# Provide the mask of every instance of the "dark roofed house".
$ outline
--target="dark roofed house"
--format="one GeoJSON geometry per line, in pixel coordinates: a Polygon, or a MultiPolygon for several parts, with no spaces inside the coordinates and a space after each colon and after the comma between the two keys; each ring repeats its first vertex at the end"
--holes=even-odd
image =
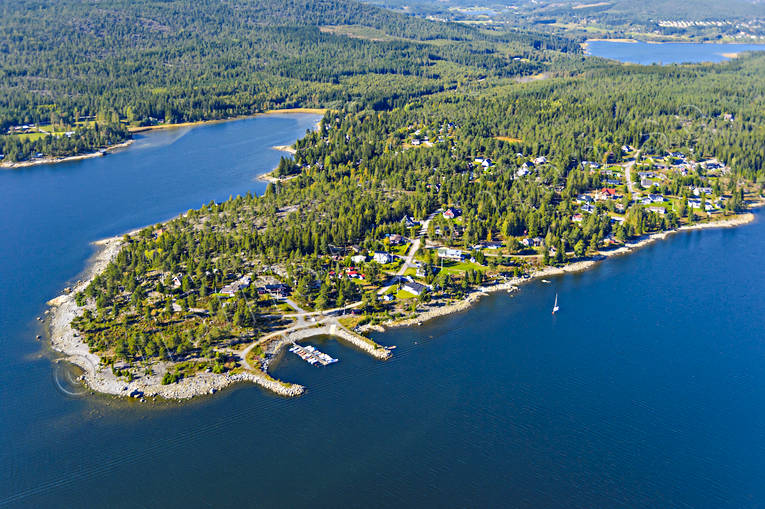
{"type": "Polygon", "coordinates": [[[414,295],[419,296],[429,288],[422,284],[412,281],[408,281],[402,285],[402,289],[414,295]]]}
{"type": "Polygon", "coordinates": [[[403,237],[399,234],[391,234],[389,237],[389,244],[392,245],[398,245],[402,243],[403,241],[403,237]]]}

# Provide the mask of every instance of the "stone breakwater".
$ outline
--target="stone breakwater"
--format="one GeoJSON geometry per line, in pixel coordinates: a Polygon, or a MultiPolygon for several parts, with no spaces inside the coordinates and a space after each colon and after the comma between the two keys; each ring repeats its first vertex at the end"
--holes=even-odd
{"type": "Polygon", "coordinates": [[[306,390],[303,386],[296,384],[287,384],[274,379],[263,373],[244,372],[229,374],[199,373],[191,377],[184,378],[172,384],[161,385],[161,377],[157,376],[136,379],[130,382],[125,382],[116,378],[108,370],[100,370],[93,376],[84,374],[84,381],[95,391],[116,396],[140,398],[151,397],[159,397],[165,399],[184,400],[206,394],[212,394],[233,384],[244,382],[251,382],[278,395],[286,397],[300,396],[306,390]]]}
{"type": "Polygon", "coordinates": [[[352,345],[370,355],[378,359],[385,360],[391,357],[391,352],[385,348],[371,340],[365,337],[350,331],[337,324],[333,323],[329,324],[300,330],[289,333],[286,337],[287,341],[282,344],[287,344],[298,341],[317,336],[334,336],[352,345]]]}

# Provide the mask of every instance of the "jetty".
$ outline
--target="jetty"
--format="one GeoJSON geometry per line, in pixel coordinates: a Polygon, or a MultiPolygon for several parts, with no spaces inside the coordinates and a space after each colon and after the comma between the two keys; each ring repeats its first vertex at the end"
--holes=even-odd
{"type": "Polygon", "coordinates": [[[332,357],[327,354],[320,351],[314,347],[309,345],[304,347],[293,342],[293,346],[289,350],[297,355],[307,362],[312,365],[320,364],[324,366],[338,362],[338,359],[332,357]]]}

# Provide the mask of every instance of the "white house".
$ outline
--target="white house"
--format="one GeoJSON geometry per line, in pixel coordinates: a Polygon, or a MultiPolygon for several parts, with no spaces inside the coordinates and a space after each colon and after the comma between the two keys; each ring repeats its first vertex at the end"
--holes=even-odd
{"type": "Polygon", "coordinates": [[[377,251],[373,256],[374,261],[380,264],[384,265],[392,262],[394,258],[390,253],[377,251]]]}
{"type": "Polygon", "coordinates": [[[463,252],[459,250],[446,247],[439,247],[437,251],[439,257],[454,260],[462,260],[464,256],[463,252]]]}
{"type": "Polygon", "coordinates": [[[223,287],[219,293],[230,296],[234,296],[237,292],[241,290],[249,287],[251,283],[251,278],[248,276],[244,276],[238,280],[223,287]]]}

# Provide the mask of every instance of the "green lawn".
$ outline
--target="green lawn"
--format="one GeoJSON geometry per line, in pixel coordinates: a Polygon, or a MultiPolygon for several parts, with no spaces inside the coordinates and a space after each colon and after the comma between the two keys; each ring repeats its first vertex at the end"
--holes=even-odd
{"type": "Polygon", "coordinates": [[[405,255],[408,251],[410,244],[400,244],[402,245],[394,246],[389,246],[389,250],[392,254],[401,255],[405,255]]]}
{"type": "Polygon", "coordinates": [[[49,134],[36,132],[34,133],[14,134],[21,140],[36,141],[45,138],[49,134]]]}
{"type": "Polygon", "coordinates": [[[404,290],[399,290],[396,292],[396,296],[397,300],[403,300],[416,298],[416,296],[411,293],[404,290]]]}
{"type": "Polygon", "coordinates": [[[477,264],[467,261],[444,261],[443,266],[443,271],[448,274],[461,274],[469,270],[484,270],[487,268],[477,264]]]}

